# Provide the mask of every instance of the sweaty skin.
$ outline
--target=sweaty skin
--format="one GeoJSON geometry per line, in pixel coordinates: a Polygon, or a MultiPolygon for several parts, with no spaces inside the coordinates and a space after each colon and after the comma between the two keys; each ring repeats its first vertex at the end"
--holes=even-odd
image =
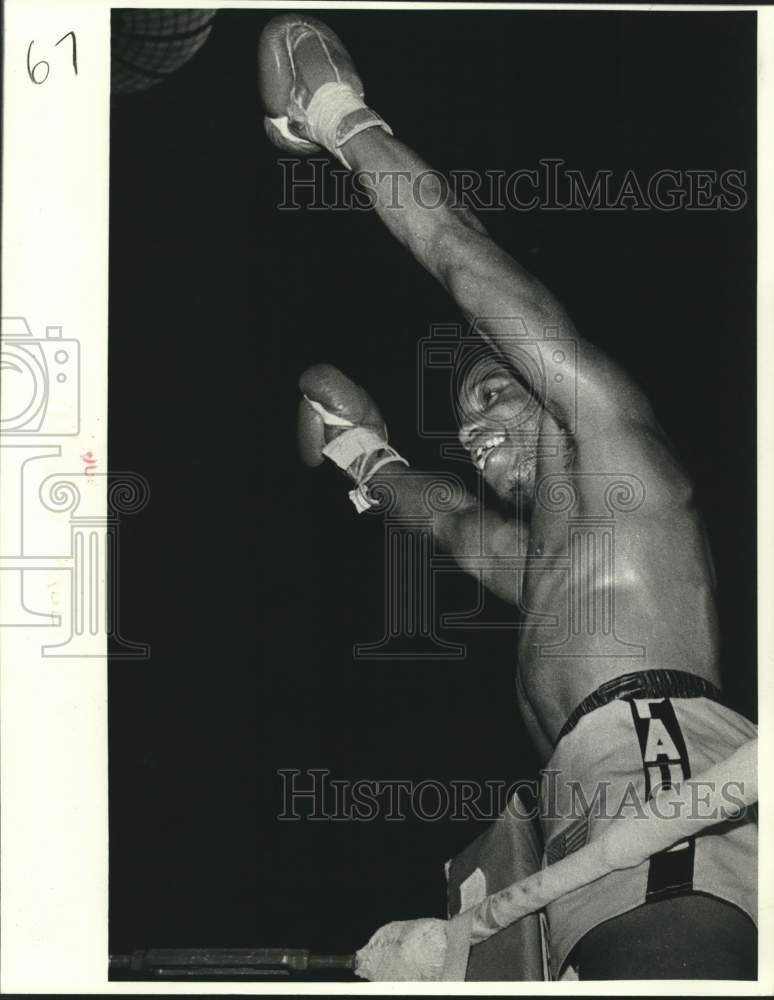
{"type": "MultiPolygon", "coordinates": [[[[523,612],[517,651],[517,691],[525,722],[537,748],[547,760],[566,718],[584,697],[612,678],[645,669],[672,669],[694,673],[720,686],[713,572],[690,484],[642,392],[612,360],[579,335],[565,311],[544,286],[492,242],[477,219],[465,209],[437,205],[444,197],[443,183],[435,172],[423,175],[422,199],[396,198],[387,173],[401,170],[415,177],[429,168],[408,147],[374,127],[347,142],[345,154],[374,199],[374,208],[389,230],[444,287],[493,352],[490,364],[477,365],[461,389],[459,404],[464,417],[460,437],[475,461],[484,442],[496,445],[483,455],[483,478],[513,513],[508,516],[480,509],[472,497],[452,516],[438,519],[438,538],[462,565],[483,550],[494,559],[526,550],[528,557],[523,573],[509,568],[484,572],[484,583],[523,612]],[[567,518],[610,513],[603,500],[605,486],[617,480],[634,493],[636,509],[615,512],[614,564],[604,546],[579,536],[570,543],[567,518]],[[541,499],[539,485],[558,481],[570,482],[577,496],[569,512],[541,499]],[[613,599],[615,643],[602,643],[603,609],[613,599]],[[576,353],[558,365],[550,337],[573,341],[576,353]],[[567,639],[568,628],[576,631],[570,655],[554,656],[549,648],[567,639]],[[535,373],[541,366],[551,374],[536,384],[535,373]],[[567,571],[569,556],[574,555],[574,572],[567,571]]],[[[385,469],[406,508],[417,505],[417,488],[397,466],[385,469]]]]}

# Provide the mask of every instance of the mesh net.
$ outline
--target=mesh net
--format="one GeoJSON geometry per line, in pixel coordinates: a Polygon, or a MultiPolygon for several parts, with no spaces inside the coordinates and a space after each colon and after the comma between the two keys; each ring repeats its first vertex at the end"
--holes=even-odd
{"type": "Polygon", "coordinates": [[[205,43],[210,34],[216,10],[191,10],[147,9],[143,10],[115,10],[112,15],[111,36],[111,85],[113,93],[129,93],[144,90],[162,82],[172,73],[188,62],[205,43]]]}

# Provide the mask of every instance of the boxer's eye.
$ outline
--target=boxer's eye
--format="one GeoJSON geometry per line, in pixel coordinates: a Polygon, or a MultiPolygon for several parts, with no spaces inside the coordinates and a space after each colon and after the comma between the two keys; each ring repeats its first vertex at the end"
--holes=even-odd
{"type": "Polygon", "coordinates": [[[482,401],[485,406],[489,406],[496,400],[499,395],[501,390],[499,386],[493,385],[487,385],[482,388],[481,395],[482,401]]]}

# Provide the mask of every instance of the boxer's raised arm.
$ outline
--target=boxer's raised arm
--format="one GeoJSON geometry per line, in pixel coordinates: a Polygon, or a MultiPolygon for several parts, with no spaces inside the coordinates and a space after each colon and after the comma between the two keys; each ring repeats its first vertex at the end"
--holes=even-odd
{"type": "Polygon", "coordinates": [[[346,145],[346,155],[361,184],[372,196],[374,209],[393,235],[410,250],[419,263],[446,288],[464,314],[490,346],[508,360],[530,390],[537,395],[559,423],[568,427],[579,422],[590,429],[606,418],[628,414],[636,421],[650,420],[649,403],[623,370],[599,349],[580,336],[568,315],[550,291],[490,238],[481,222],[466,207],[457,205],[442,176],[399,140],[375,127],[355,136],[346,145]],[[572,342],[572,348],[563,350],[557,339],[572,342]]]}
{"type": "Polygon", "coordinates": [[[430,518],[434,538],[458,563],[462,569],[479,579],[500,598],[514,604],[520,601],[522,573],[518,558],[523,550],[523,529],[518,521],[504,518],[494,511],[484,509],[461,483],[443,475],[416,471],[387,442],[386,427],[378,409],[368,393],[331,365],[316,365],[304,372],[299,383],[304,396],[299,406],[298,441],[301,458],[308,466],[318,466],[327,457],[341,468],[357,485],[349,495],[358,511],[382,503],[403,518],[430,518]]]}
{"type": "Polygon", "coordinates": [[[356,175],[358,186],[370,193],[375,210],[388,229],[449,292],[469,321],[476,323],[483,338],[506,359],[561,426],[575,428],[593,442],[612,423],[652,424],[652,414],[644,397],[619,367],[581,336],[551,292],[492,241],[481,222],[466,207],[455,202],[442,176],[393,135],[390,126],[366,104],[363,84],[343,43],[326,25],[309,16],[292,13],[273,18],[263,32],[259,48],[259,70],[268,133],[278,147],[304,155],[326,148],[356,175]],[[554,338],[575,342],[572,350],[562,350],[554,338]]]}

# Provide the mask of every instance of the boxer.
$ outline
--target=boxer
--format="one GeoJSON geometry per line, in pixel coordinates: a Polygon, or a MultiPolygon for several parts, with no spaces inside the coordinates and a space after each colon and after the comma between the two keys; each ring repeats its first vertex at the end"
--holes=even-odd
{"type": "MultiPolygon", "coordinates": [[[[304,154],[326,150],[359,176],[386,228],[446,290],[488,347],[488,358],[471,367],[460,389],[461,442],[500,504],[483,510],[473,496],[461,496],[449,512],[433,515],[437,541],[522,615],[518,644],[517,697],[525,724],[554,781],[554,808],[543,813],[546,864],[553,863],[598,836],[607,818],[591,807],[580,818],[564,805],[581,788],[588,804],[605,782],[609,814],[633,787],[647,800],[655,789],[695,774],[727,756],[756,733],[753,725],[723,704],[712,564],[688,479],[641,390],[619,366],[580,334],[563,308],[543,285],[494,244],[474,214],[453,204],[442,181],[365,102],[363,85],[341,40],[323,23],[302,13],[274,17],[260,38],[259,71],[268,135],[278,147],[304,154]],[[614,565],[604,545],[579,550],[573,572],[557,572],[557,562],[568,558],[568,516],[598,513],[600,484],[619,474],[632,503],[616,521],[614,565]],[[422,184],[421,197],[396,200],[387,175],[398,171],[422,184]],[[566,636],[568,610],[573,627],[590,614],[603,630],[576,628],[568,655],[550,655],[566,636]],[[600,635],[612,629],[621,654],[600,653],[600,635]],[[526,567],[515,571],[507,559],[526,552],[526,567]],[[574,351],[556,351],[556,332],[574,351]]],[[[583,979],[756,978],[756,827],[752,816],[713,828],[632,869],[612,873],[548,907],[552,976],[559,979],[570,967],[583,979]]],[[[301,377],[300,444],[307,465],[331,459],[356,483],[350,495],[358,511],[371,506],[381,485],[393,492],[401,512],[424,512],[423,489],[433,478],[421,476],[388,442],[385,422],[371,396],[332,366],[319,364],[301,377]]]]}

